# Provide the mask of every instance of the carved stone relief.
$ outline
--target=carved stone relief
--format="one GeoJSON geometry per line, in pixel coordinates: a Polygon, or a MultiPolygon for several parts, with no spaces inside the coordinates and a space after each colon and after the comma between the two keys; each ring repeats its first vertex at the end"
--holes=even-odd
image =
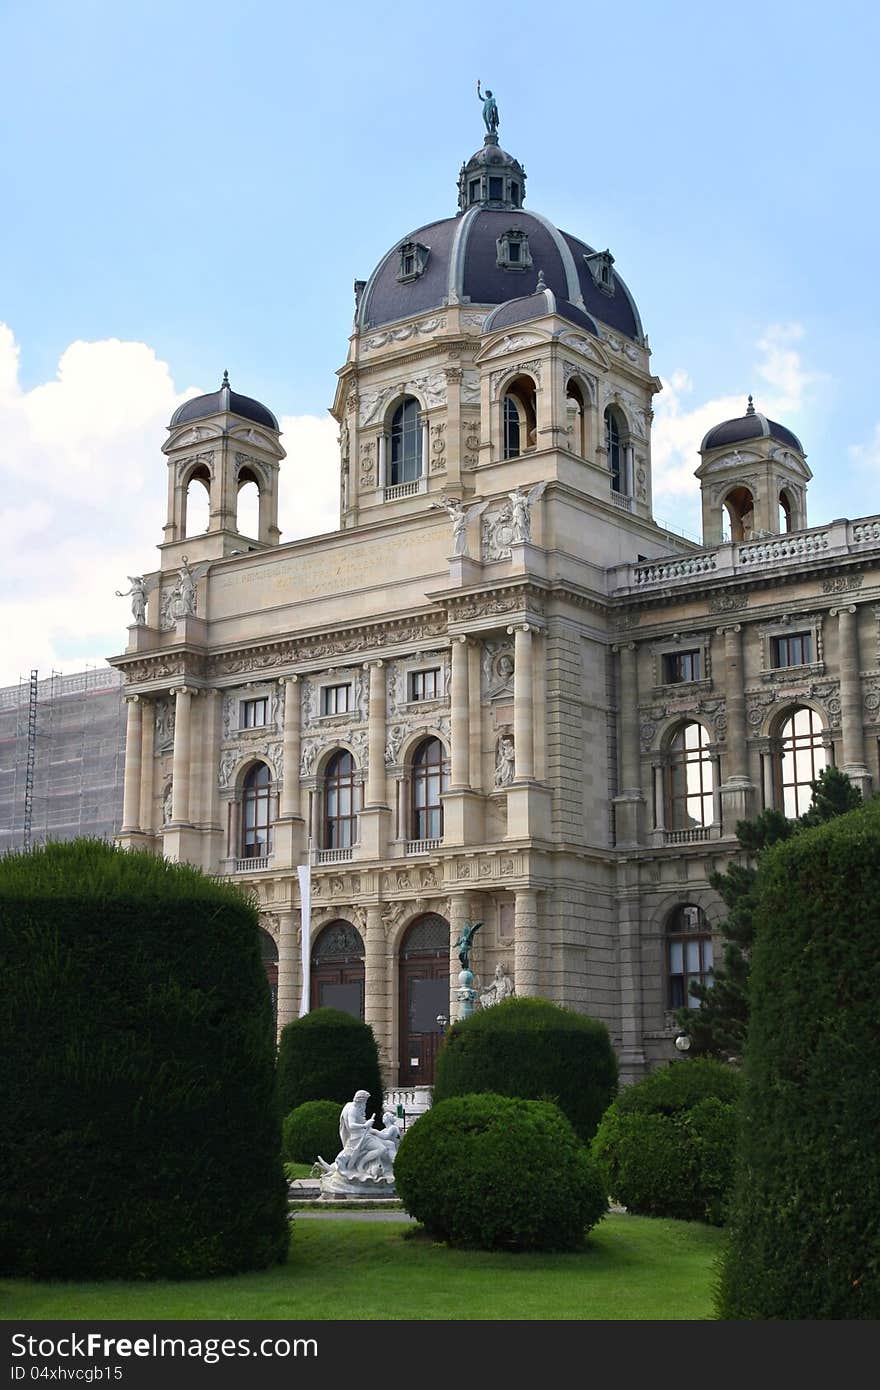
{"type": "Polygon", "coordinates": [[[514,666],[514,650],[511,642],[488,640],[484,642],[481,661],[482,675],[482,698],[486,700],[513,696],[514,666]]]}
{"type": "Polygon", "coordinates": [[[417,323],[405,325],[376,334],[367,339],[365,346],[369,350],[376,350],[392,343],[404,342],[414,337],[436,333],[446,327],[446,317],[436,316],[417,323]]]}

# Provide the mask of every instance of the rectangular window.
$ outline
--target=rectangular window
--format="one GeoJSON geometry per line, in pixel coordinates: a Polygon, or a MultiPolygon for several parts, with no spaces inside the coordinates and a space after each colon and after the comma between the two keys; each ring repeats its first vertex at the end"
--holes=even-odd
{"type": "Polygon", "coordinates": [[[440,668],[432,669],[412,672],[410,676],[410,697],[411,701],[430,700],[440,697],[440,668]]]}
{"type": "Polygon", "coordinates": [[[268,696],[242,701],[240,708],[240,728],[245,729],[265,726],[268,721],[268,696]]]}
{"type": "Polygon", "coordinates": [[[517,209],[520,205],[520,194],[518,182],[512,181],[510,187],[510,195],[512,204],[517,209]]]}
{"type": "Polygon", "coordinates": [[[489,181],[489,199],[499,201],[503,199],[504,183],[503,178],[495,176],[490,176],[489,181]]]}
{"type": "Polygon", "coordinates": [[[508,245],[508,259],[511,264],[519,264],[521,259],[521,251],[520,242],[511,240],[508,245]]]}
{"type": "Polygon", "coordinates": [[[471,181],[469,187],[469,199],[471,203],[476,202],[480,200],[480,180],[476,179],[471,181]]]}
{"type": "Polygon", "coordinates": [[[663,653],[663,681],[668,684],[698,681],[702,679],[702,654],[700,649],[679,652],[663,653]]]}
{"type": "Polygon", "coordinates": [[[321,715],[333,715],[350,711],[351,705],[351,685],[347,683],[323,687],[321,691],[321,715]]]}
{"type": "Polygon", "coordinates": [[[812,635],[808,633],[797,633],[789,635],[771,638],[771,663],[774,668],[784,668],[809,664],[812,662],[812,635]]]}

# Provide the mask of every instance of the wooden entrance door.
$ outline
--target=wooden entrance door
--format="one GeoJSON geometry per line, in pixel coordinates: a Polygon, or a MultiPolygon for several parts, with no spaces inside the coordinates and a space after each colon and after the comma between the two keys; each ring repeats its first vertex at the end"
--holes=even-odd
{"type": "Polygon", "coordinates": [[[360,934],[352,924],[340,919],[325,927],[314,942],[312,951],[310,987],[310,1008],[333,1007],[364,1021],[364,946],[360,934]]]}
{"type": "Polygon", "coordinates": [[[399,967],[399,1084],[402,1089],[434,1083],[436,1056],[444,1036],[444,1025],[438,1022],[438,1015],[448,1019],[450,1007],[449,982],[449,924],[436,914],[427,914],[412,924],[401,945],[399,967]]]}

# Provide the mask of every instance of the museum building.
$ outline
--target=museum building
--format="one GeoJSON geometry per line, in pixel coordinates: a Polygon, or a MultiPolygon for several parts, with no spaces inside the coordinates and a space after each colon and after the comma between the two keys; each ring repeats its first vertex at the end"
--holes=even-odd
{"type": "Polygon", "coordinates": [[[392,1086],[430,1084],[444,1020],[457,1016],[458,941],[463,925],[481,921],[470,964],[485,985],[502,965],[519,996],[543,996],[606,1021],[627,1081],[674,1054],[675,1011],[712,972],[713,930],[724,911],[708,880],[736,852],[735,823],[769,805],[800,814],[819,769],[834,761],[865,791],[877,777],[880,734],[880,517],[807,525],[808,467],[800,440],[753,405],[708,432],[700,449],[703,545],[672,535],[651,517],[651,399],[660,388],[637,307],[611,256],[526,208],[526,174],[489,128],[483,145],[460,169],[457,212],[404,235],[355,289],[355,319],[332,410],[339,427],[339,529],[282,545],[277,523],[279,468],[308,469],[307,457],[286,462],[275,415],[228,383],[177,408],[166,439],[168,506],[158,570],[144,577],[125,653],[111,659],[125,679],[126,745],[121,840],[247,884],[259,901],[268,969],[277,973],[278,1026],[299,1014],[303,952],[297,867],[311,860],[310,1002],[346,1008],[372,1024],[392,1086]],[[246,485],[260,493],[257,535],[238,531],[239,494],[246,485]],[[207,530],[190,534],[186,508],[203,489],[210,501],[207,530]]]}

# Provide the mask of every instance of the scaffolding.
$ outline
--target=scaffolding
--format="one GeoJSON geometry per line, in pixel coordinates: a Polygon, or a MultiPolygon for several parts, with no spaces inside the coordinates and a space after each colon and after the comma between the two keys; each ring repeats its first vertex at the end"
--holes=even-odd
{"type": "Polygon", "coordinates": [[[0,690],[0,851],[26,849],[30,844],[84,835],[112,839],[121,825],[125,724],[121,676],[110,668],[93,667],[66,677],[55,671],[41,681],[36,670],[16,685],[0,690]]]}

